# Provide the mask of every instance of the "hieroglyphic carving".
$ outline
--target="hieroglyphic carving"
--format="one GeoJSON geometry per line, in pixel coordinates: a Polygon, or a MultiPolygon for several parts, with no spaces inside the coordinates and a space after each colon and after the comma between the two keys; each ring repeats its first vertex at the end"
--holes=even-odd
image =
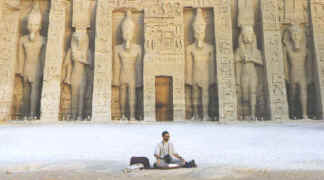
{"type": "Polygon", "coordinates": [[[111,120],[111,94],[112,72],[112,11],[111,5],[108,0],[98,0],[97,3],[96,27],[95,52],[94,86],[93,89],[93,101],[92,99],[93,106],[92,121],[104,121],[111,120]]]}
{"type": "Polygon", "coordinates": [[[212,6],[216,5],[216,3],[220,3],[214,0],[185,0],[183,3],[184,6],[187,7],[203,8],[206,7],[214,7],[212,6]]]}
{"type": "Polygon", "coordinates": [[[222,121],[233,120],[237,120],[238,113],[237,112],[237,95],[235,89],[235,80],[234,61],[232,45],[232,30],[231,9],[230,2],[224,0],[220,2],[223,2],[214,7],[215,27],[216,50],[217,74],[218,89],[219,103],[219,120],[222,121]]]}
{"type": "Polygon", "coordinates": [[[57,121],[59,117],[60,96],[61,92],[60,84],[61,76],[61,72],[63,59],[64,45],[65,23],[65,18],[66,14],[65,10],[66,6],[66,0],[51,0],[51,8],[50,12],[49,21],[48,39],[46,51],[46,57],[44,70],[43,87],[41,103],[41,118],[47,121],[57,121]]]}
{"type": "Polygon", "coordinates": [[[316,84],[318,90],[317,92],[317,96],[320,100],[318,111],[320,114],[320,119],[323,119],[324,107],[323,102],[324,104],[324,93],[323,95],[324,89],[324,0],[312,0],[311,3],[312,31],[313,39],[315,55],[316,66],[317,70],[315,71],[317,74],[317,80],[315,84],[316,84]]]}
{"type": "Polygon", "coordinates": [[[278,3],[279,8],[280,12],[280,22],[283,23],[287,24],[294,23],[304,23],[308,21],[307,6],[308,1],[306,0],[279,0],[278,3]]]}
{"type": "Polygon", "coordinates": [[[155,76],[171,76],[174,83],[173,95],[174,111],[174,120],[183,120],[184,118],[185,101],[184,78],[184,40],[183,33],[184,33],[183,22],[182,2],[179,0],[172,0],[168,1],[154,0],[149,3],[144,9],[145,19],[144,18],[145,36],[145,45],[144,68],[144,115],[145,121],[155,121],[155,76]],[[160,68],[154,68],[158,66],[160,68]],[[183,84],[176,84],[181,83],[183,84]]]}
{"type": "Polygon", "coordinates": [[[264,41],[265,56],[266,68],[268,82],[269,98],[271,118],[274,120],[281,120],[288,119],[288,111],[287,94],[285,89],[284,72],[282,50],[280,29],[279,26],[279,21],[278,0],[262,0],[261,3],[263,21],[264,41]],[[282,90],[278,91],[278,88],[282,88],[282,90]]]}
{"type": "Polygon", "coordinates": [[[14,89],[15,74],[17,46],[18,34],[17,36],[18,31],[19,17],[19,11],[17,11],[20,3],[20,1],[16,1],[16,8],[12,8],[10,9],[6,8],[7,2],[2,1],[0,6],[2,14],[0,25],[0,71],[3,76],[0,77],[1,81],[0,82],[0,94],[1,92],[0,101],[0,121],[5,120],[9,120],[11,111],[13,95],[14,95],[14,89]]]}

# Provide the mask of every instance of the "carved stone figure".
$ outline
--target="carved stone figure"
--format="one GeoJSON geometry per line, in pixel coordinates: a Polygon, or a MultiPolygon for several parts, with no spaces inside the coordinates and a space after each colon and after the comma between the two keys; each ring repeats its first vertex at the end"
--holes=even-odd
{"type": "Polygon", "coordinates": [[[307,75],[306,66],[308,54],[305,33],[299,25],[293,24],[288,27],[285,32],[283,37],[283,41],[285,56],[286,61],[287,59],[287,70],[289,78],[290,90],[290,97],[291,111],[296,118],[296,111],[295,106],[298,99],[300,103],[302,108],[302,114],[303,118],[307,119],[307,100],[308,96],[307,91],[307,75]],[[299,90],[298,97],[297,97],[298,88],[299,90]]]}
{"type": "Polygon", "coordinates": [[[121,119],[124,120],[130,119],[131,120],[135,120],[136,98],[136,87],[142,87],[142,68],[143,64],[142,59],[142,50],[141,46],[131,42],[134,36],[135,26],[134,22],[132,20],[132,16],[131,11],[127,11],[126,15],[123,21],[121,26],[123,42],[122,44],[116,46],[114,52],[114,60],[113,67],[114,77],[113,84],[120,87],[120,98],[119,96],[120,103],[121,119]],[[129,103],[129,119],[127,116],[126,108],[129,103]]]}
{"type": "Polygon", "coordinates": [[[45,50],[45,38],[41,36],[40,32],[41,28],[41,19],[42,19],[39,6],[36,2],[33,7],[28,17],[27,27],[29,34],[24,36],[20,39],[19,50],[19,54],[18,67],[17,74],[22,77],[23,81],[24,81],[23,86],[24,91],[23,96],[23,113],[25,118],[32,119],[38,119],[39,117],[40,102],[41,94],[41,86],[43,77],[43,73],[45,50]]]}
{"type": "Polygon", "coordinates": [[[71,85],[71,104],[72,120],[82,120],[84,119],[85,97],[87,93],[88,86],[91,84],[88,81],[88,75],[93,62],[91,52],[89,48],[89,38],[86,29],[77,29],[72,36],[71,47],[66,56],[64,67],[67,69],[67,73],[65,74],[64,83],[71,85]]]}
{"type": "Polygon", "coordinates": [[[253,120],[256,116],[257,93],[258,85],[259,87],[258,80],[257,66],[263,66],[263,61],[262,56],[260,50],[257,49],[257,45],[256,36],[253,29],[253,25],[241,25],[241,32],[239,38],[239,47],[235,51],[234,58],[236,69],[236,82],[239,89],[240,94],[239,95],[241,104],[249,103],[251,117],[253,120]]]}
{"type": "Polygon", "coordinates": [[[211,45],[205,42],[206,22],[205,22],[202,14],[202,10],[198,8],[196,14],[193,24],[194,37],[195,41],[194,43],[187,47],[186,57],[187,65],[186,63],[187,68],[186,83],[192,86],[193,90],[192,92],[193,116],[193,120],[202,119],[199,115],[199,99],[202,98],[203,120],[209,120],[210,118],[208,113],[209,97],[209,86],[215,82],[216,76],[216,65],[214,55],[214,47],[211,45]]]}

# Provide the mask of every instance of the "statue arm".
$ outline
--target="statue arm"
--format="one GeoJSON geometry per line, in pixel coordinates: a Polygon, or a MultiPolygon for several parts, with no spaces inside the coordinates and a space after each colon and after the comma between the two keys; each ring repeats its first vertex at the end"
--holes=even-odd
{"type": "Polygon", "coordinates": [[[289,65],[288,58],[287,50],[286,46],[283,46],[283,61],[284,69],[285,77],[286,81],[289,81],[289,74],[288,69],[289,71],[288,63],[289,65]]]}
{"type": "Polygon", "coordinates": [[[65,59],[64,58],[63,71],[63,76],[64,78],[63,82],[69,84],[71,84],[71,79],[72,69],[71,48],[67,53],[65,59]]]}
{"type": "Polygon", "coordinates": [[[264,65],[263,58],[261,51],[257,50],[257,53],[255,61],[256,64],[262,66],[264,65]]]}
{"type": "Polygon", "coordinates": [[[120,85],[120,59],[118,50],[116,49],[114,53],[113,64],[113,85],[118,86],[120,85]]]}
{"type": "Polygon", "coordinates": [[[190,48],[188,48],[186,54],[186,79],[185,77],[186,84],[191,85],[192,85],[193,81],[192,83],[193,75],[193,60],[191,52],[192,52],[190,48]]]}
{"type": "Polygon", "coordinates": [[[237,49],[234,54],[234,59],[235,71],[236,79],[235,77],[236,81],[236,84],[239,88],[240,84],[240,80],[241,70],[241,62],[239,52],[237,49]]]}
{"type": "Polygon", "coordinates": [[[138,49],[138,53],[136,61],[136,71],[137,75],[136,82],[136,87],[141,87],[143,83],[143,59],[142,50],[140,46],[138,49]]]}
{"type": "Polygon", "coordinates": [[[211,83],[216,83],[217,81],[217,68],[216,61],[214,53],[214,50],[212,46],[211,48],[211,50],[210,57],[211,55],[210,59],[211,57],[212,71],[213,71],[212,74],[213,72],[214,82],[211,83]]]}
{"type": "Polygon", "coordinates": [[[25,58],[25,54],[24,50],[23,39],[22,39],[19,45],[19,55],[17,65],[17,74],[23,77],[24,70],[25,58]]]}

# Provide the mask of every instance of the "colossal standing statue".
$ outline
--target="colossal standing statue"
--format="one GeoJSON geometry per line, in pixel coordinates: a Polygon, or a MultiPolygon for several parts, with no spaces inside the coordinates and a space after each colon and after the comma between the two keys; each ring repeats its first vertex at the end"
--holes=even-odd
{"type": "Polygon", "coordinates": [[[114,50],[113,77],[114,77],[113,84],[120,87],[120,98],[119,96],[120,103],[121,119],[124,120],[130,119],[131,120],[135,120],[136,98],[136,87],[142,87],[142,74],[143,69],[142,54],[142,50],[141,46],[136,44],[132,42],[135,30],[135,25],[132,19],[132,15],[131,11],[127,11],[124,19],[122,23],[121,27],[123,42],[121,45],[117,45],[114,50]],[[126,109],[128,102],[129,103],[130,114],[128,119],[126,109]]]}
{"type": "Polygon", "coordinates": [[[261,52],[257,49],[257,45],[256,36],[253,29],[253,25],[241,25],[241,32],[239,38],[239,47],[235,51],[234,58],[236,68],[236,79],[237,85],[239,89],[240,94],[239,95],[241,104],[249,103],[251,117],[253,120],[256,116],[257,93],[258,85],[259,87],[258,81],[257,66],[263,66],[263,61],[261,52]]]}
{"type": "Polygon", "coordinates": [[[91,65],[93,60],[89,46],[89,37],[86,29],[76,29],[76,32],[73,33],[71,43],[71,47],[68,52],[63,66],[66,67],[66,71],[64,79],[64,83],[71,85],[71,102],[72,120],[83,120],[84,118],[85,97],[87,92],[87,87],[90,86],[88,81],[88,77],[91,65]]]}
{"type": "Polygon", "coordinates": [[[41,87],[43,76],[43,71],[45,55],[45,45],[46,41],[44,37],[41,36],[40,32],[42,19],[41,14],[38,3],[35,3],[28,17],[27,27],[29,34],[22,37],[20,41],[19,48],[19,54],[18,67],[17,74],[22,77],[23,81],[24,81],[23,86],[24,91],[23,96],[23,113],[25,118],[32,119],[38,119],[39,115],[41,92],[41,87]]]}
{"type": "Polygon", "coordinates": [[[302,114],[303,118],[307,119],[307,97],[308,99],[307,92],[307,76],[306,65],[308,57],[307,45],[306,40],[306,35],[302,29],[299,25],[293,24],[288,27],[284,33],[283,40],[284,49],[285,55],[285,59],[287,59],[287,65],[288,69],[287,70],[289,75],[290,93],[290,99],[291,111],[294,117],[296,117],[296,108],[295,110],[297,100],[299,100],[302,108],[302,114]],[[297,97],[298,88],[299,90],[298,97],[297,97]]]}
{"type": "Polygon", "coordinates": [[[195,18],[193,24],[193,30],[195,42],[188,47],[186,52],[186,56],[187,64],[186,62],[187,73],[186,78],[187,84],[192,85],[193,91],[192,99],[193,109],[193,120],[202,119],[199,115],[199,99],[202,98],[203,116],[204,121],[210,119],[208,112],[209,98],[209,85],[216,82],[216,65],[214,55],[214,47],[211,45],[205,42],[206,24],[201,9],[197,8],[195,18]]]}

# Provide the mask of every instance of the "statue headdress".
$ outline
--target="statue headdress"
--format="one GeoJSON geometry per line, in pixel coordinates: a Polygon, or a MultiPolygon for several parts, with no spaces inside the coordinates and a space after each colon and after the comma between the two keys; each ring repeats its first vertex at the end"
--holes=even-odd
{"type": "Polygon", "coordinates": [[[33,24],[41,24],[42,18],[39,6],[39,3],[37,2],[35,2],[32,9],[29,14],[28,18],[28,22],[32,23],[33,24]]]}
{"type": "Polygon", "coordinates": [[[129,9],[126,13],[125,17],[122,23],[122,27],[121,25],[122,30],[129,29],[134,29],[135,25],[132,19],[132,13],[129,9]]]}
{"type": "Polygon", "coordinates": [[[198,26],[198,27],[201,26],[206,26],[206,23],[204,18],[203,15],[201,8],[197,8],[196,11],[196,15],[194,19],[193,26],[194,28],[198,26]]]}

